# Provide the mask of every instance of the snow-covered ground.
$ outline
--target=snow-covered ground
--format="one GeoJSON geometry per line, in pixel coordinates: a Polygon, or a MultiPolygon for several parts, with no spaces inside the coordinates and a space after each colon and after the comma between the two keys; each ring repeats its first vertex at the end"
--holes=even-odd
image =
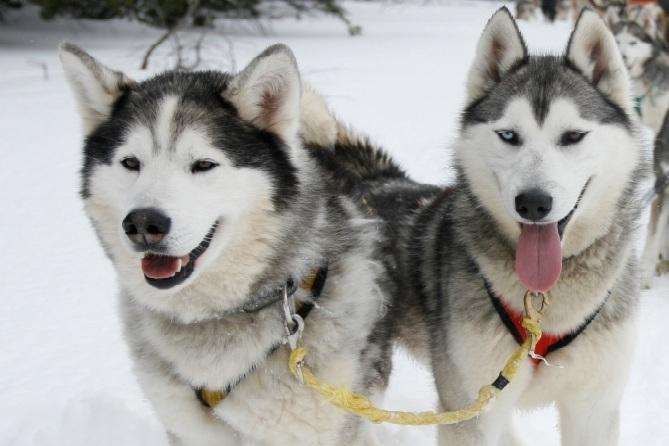
{"type": "MultiPolygon", "coordinates": [[[[63,20],[47,27],[24,19],[0,26],[0,249],[7,261],[0,279],[0,445],[166,445],[162,430],[136,385],[119,329],[113,272],[83,214],[77,194],[81,139],[78,116],[56,58],[56,44],[65,38],[79,44],[110,65],[141,79],[166,66],[164,50],[154,58],[151,73],[137,70],[142,52],[159,32],[126,23],[75,23],[63,20]]],[[[380,142],[419,180],[444,184],[451,179],[448,150],[463,101],[464,78],[480,30],[499,3],[464,1],[438,2],[421,0],[407,4],[347,4],[354,22],[364,27],[363,36],[348,37],[342,24],[332,19],[282,20],[264,24],[263,30],[248,23],[221,23],[228,40],[212,32],[204,53],[206,65],[226,70],[241,66],[270,43],[285,42],[295,51],[305,78],[325,94],[339,115],[380,142]]],[[[641,327],[631,379],[622,407],[622,444],[669,445],[669,384],[665,378],[669,365],[663,328],[669,313],[669,279],[657,279],[655,289],[642,295],[641,327]]],[[[428,372],[399,353],[385,405],[400,409],[429,409],[435,405],[435,393],[428,372]]],[[[529,445],[558,445],[556,412],[549,408],[529,414],[518,414],[515,421],[529,445]]],[[[521,24],[531,50],[561,50],[568,36],[569,24],[521,24]]],[[[379,426],[382,445],[434,445],[434,429],[379,426]]]]}

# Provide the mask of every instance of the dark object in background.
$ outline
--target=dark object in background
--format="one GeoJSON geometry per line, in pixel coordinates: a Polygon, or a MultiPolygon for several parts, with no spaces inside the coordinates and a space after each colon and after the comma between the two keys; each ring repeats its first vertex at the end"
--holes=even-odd
{"type": "Polygon", "coordinates": [[[90,19],[101,20],[117,18],[127,18],[140,21],[151,26],[170,30],[187,21],[190,26],[200,27],[212,24],[213,20],[220,17],[229,18],[273,18],[278,8],[283,8],[286,14],[300,16],[312,13],[322,13],[338,17],[346,24],[350,34],[358,34],[360,29],[349,21],[346,11],[341,4],[341,0],[170,0],[0,0],[0,18],[5,10],[32,4],[38,6],[40,15],[45,21],[58,17],[68,17],[76,19],[90,19]]]}
{"type": "MultiPolygon", "coordinates": [[[[346,16],[346,12],[340,4],[340,0],[163,0],[139,0],[129,1],[107,0],[13,0],[15,3],[34,4],[40,7],[40,15],[47,20],[56,17],[71,17],[77,19],[97,19],[128,18],[137,20],[155,27],[170,28],[187,19],[200,26],[209,24],[217,17],[236,18],[260,18],[266,16],[271,7],[282,5],[297,15],[318,12],[334,15],[341,18],[346,16]]],[[[3,2],[12,0],[0,0],[3,2]]]]}
{"type": "Polygon", "coordinates": [[[665,13],[669,14],[669,0],[659,0],[658,2],[659,6],[663,9],[665,13]]]}
{"type": "Polygon", "coordinates": [[[541,0],[541,8],[544,15],[547,18],[552,22],[554,21],[557,13],[557,0],[541,0]]]}
{"type": "Polygon", "coordinates": [[[0,0],[0,20],[2,19],[5,12],[6,11],[10,9],[17,9],[23,6],[23,0],[0,0]]]}
{"type": "Polygon", "coordinates": [[[201,60],[201,48],[207,30],[213,27],[215,19],[270,19],[288,16],[299,17],[312,14],[324,14],[336,17],[343,22],[351,36],[361,34],[361,28],[350,21],[347,12],[341,4],[343,0],[0,0],[0,20],[9,8],[18,8],[29,5],[36,5],[41,18],[46,21],[59,17],[96,20],[121,19],[135,20],[164,31],[147,49],[142,60],[140,69],[148,68],[150,58],[156,49],[171,39],[176,50],[176,63],[174,68],[180,70],[191,70],[197,68],[201,60]],[[191,48],[186,48],[176,35],[181,32],[196,30],[200,32],[200,37],[191,48]],[[184,61],[186,52],[195,54],[194,60],[191,64],[184,61]]]}

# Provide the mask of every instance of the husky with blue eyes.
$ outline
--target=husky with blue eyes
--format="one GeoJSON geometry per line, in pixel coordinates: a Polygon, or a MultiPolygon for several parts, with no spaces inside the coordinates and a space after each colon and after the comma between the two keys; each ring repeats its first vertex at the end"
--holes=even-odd
{"type": "Polygon", "coordinates": [[[635,341],[635,318],[640,280],[635,249],[644,182],[650,167],[638,134],[627,71],[615,41],[603,20],[589,9],[580,14],[563,56],[531,56],[514,20],[505,8],[493,15],[481,37],[468,78],[467,101],[455,150],[458,178],[455,193],[441,194],[419,212],[407,241],[409,275],[428,335],[425,339],[443,409],[455,409],[474,399],[480,384],[495,381],[500,366],[526,334],[519,323],[525,291],[548,292],[550,304],[545,308],[542,322],[544,341],[536,353],[544,355],[552,366],[529,358],[489,412],[463,425],[440,428],[441,445],[519,445],[511,417],[515,408],[527,409],[555,403],[559,411],[562,445],[614,445],[618,441],[620,404],[635,341]]]}
{"type": "Polygon", "coordinates": [[[439,428],[439,445],[514,445],[523,443],[513,428],[514,409],[528,409],[555,403],[559,411],[562,445],[616,445],[619,428],[619,411],[635,340],[635,320],[640,280],[635,249],[645,179],[650,165],[638,136],[627,71],[611,32],[597,14],[587,9],[577,20],[564,56],[531,56],[509,11],[504,7],[490,19],[481,37],[468,78],[467,100],[455,149],[456,184],[446,189],[415,183],[394,167],[386,155],[362,139],[340,146],[324,162],[349,191],[385,222],[387,265],[397,283],[398,327],[401,340],[432,367],[442,410],[461,409],[476,398],[480,387],[491,382],[503,391],[489,411],[466,423],[439,428]],[[527,357],[512,383],[497,375],[507,359],[527,335],[521,324],[524,296],[528,290],[548,293],[548,304],[543,310],[543,337],[535,352],[551,364],[527,357]]]}
{"type": "Polygon", "coordinates": [[[295,331],[304,320],[303,344],[308,350],[307,364],[324,380],[374,397],[385,389],[390,369],[390,332],[383,272],[376,244],[378,237],[376,226],[352,200],[336,192],[305,147],[317,151],[332,143],[337,132],[320,97],[302,85],[292,52],[282,44],[270,47],[236,75],[220,72],[167,72],[137,83],[120,72],[109,69],[77,47],[66,43],[59,54],[83,120],[85,134],[81,192],[87,213],[118,276],[122,319],[139,383],[165,427],[172,445],[311,445],[374,444],[366,424],[327,403],[289,374],[286,331],[295,331]],[[284,313],[285,298],[290,318],[284,313]]]}

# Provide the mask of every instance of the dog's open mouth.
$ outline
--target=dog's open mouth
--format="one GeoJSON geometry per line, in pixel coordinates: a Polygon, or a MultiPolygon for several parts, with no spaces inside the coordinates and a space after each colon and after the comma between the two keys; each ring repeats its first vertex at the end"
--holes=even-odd
{"type": "Polygon", "coordinates": [[[168,256],[154,253],[147,253],[141,262],[141,267],[147,282],[154,287],[161,289],[167,289],[182,283],[193,273],[196,261],[208,248],[219,223],[215,222],[198,246],[197,246],[189,253],[181,257],[168,256]]]}
{"type": "Polygon", "coordinates": [[[530,290],[536,292],[548,292],[558,280],[562,270],[562,249],[561,242],[564,231],[578,207],[590,181],[589,179],[584,186],[574,206],[566,216],[557,222],[542,224],[521,224],[521,233],[516,248],[515,265],[517,274],[521,282],[530,290]]]}
{"type": "Polygon", "coordinates": [[[589,185],[592,178],[589,178],[586,182],[581,192],[578,197],[574,206],[568,214],[562,219],[558,221],[557,225],[558,233],[561,240],[564,234],[564,230],[578,208],[585,193],[589,185]]]}

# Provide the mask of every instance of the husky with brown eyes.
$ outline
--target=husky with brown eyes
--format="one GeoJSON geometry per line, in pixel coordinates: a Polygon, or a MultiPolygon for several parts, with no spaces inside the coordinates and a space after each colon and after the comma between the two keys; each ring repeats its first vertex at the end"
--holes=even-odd
{"type": "Polygon", "coordinates": [[[140,385],[165,427],[172,445],[310,445],[373,444],[368,425],[333,407],[296,380],[289,372],[282,298],[294,300],[295,321],[304,320],[303,345],[309,349],[308,365],[329,381],[373,397],[384,391],[390,369],[390,328],[387,296],[382,292],[388,284],[377,253],[377,224],[367,218],[367,210],[337,191],[308,153],[330,150],[338,133],[321,98],[302,84],[292,52],[282,44],[270,47],[238,74],[218,72],[167,72],[137,83],[120,72],[109,69],[78,48],[65,43],[60,56],[84,122],[84,143],[81,193],[87,213],[117,273],[121,299],[121,314],[140,385]]]}

